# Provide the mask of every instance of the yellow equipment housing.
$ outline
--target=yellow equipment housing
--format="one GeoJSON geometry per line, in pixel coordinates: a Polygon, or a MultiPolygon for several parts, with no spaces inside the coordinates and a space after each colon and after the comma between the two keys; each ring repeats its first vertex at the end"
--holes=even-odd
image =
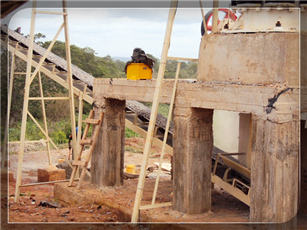
{"type": "Polygon", "coordinates": [[[141,80],[152,79],[152,69],[143,63],[130,63],[127,67],[127,79],[132,80],[141,80]]]}

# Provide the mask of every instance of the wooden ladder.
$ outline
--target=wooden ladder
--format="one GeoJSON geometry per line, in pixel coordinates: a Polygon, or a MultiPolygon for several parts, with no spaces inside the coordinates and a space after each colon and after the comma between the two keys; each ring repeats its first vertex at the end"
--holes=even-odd
{"type": "Polygon", "coordinates": [[[83,168],[82,169],[77,188],[80,188],[80,186],[84,178],[85,174],[87,171],[87,167],[90,160],[96,144],[101,126],[104,114],[103,112],[100,113],[99,118],[100,119],[94,119],[94,112],[95,111],[91,110],[89,116],[86,120],[82,121],[86,123],[86,127],[85,128],[84,133],[80,142],[80,147],[78,157],[72,163],[73,169],[68,186],[72,186],[72,184],[75,179],[75,177],[79,167],[83,168]],[[86,144],[90,146],[89,153],[86,157],[85,161],[82,161],[82,153],[86,144]],[[92,125],[93,125],[92,137],[87,137],[88,132],[91,124],[92,125]]]}

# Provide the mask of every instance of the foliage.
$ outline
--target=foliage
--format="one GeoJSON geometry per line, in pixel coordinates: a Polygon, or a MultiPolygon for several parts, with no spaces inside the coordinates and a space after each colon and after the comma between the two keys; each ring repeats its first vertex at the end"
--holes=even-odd
{"type": "MultiPolygon", "coordinates": [[[[71,51],[72,63],[95,77],[114,78],[125,78],[124,68],[126,63],[119,60],[114,60],[108,55],[104,57],[97,56],[94,49],[87,47],[82,48],[75,45],[71,45],[71,51]]],[[[45,101],[49,132],[50,137],[58,144],[64,143],[68,143],[68,138],[71,133],[71,126],[70,122],[68,101],[51,101],[45,101]]],[[[9,136],[10,141],[19,140],[20,132],[21,114],[22,114],[25,79],[24,75],[15,75],[14,78],[9,136]]],[[[60,96],[68,96],[68,91],[57,83],[46,76],[42,73],[43,92],[45,97],[60,96]]],[[[195,78],[197,73],[197,63],[183,62],[181,66],[180,78],[195,78]]],[[[42,106],[40,101],[29,101],[29,110],[34,117],[38,120],[43,128],[42,106]]],[[[32,121],[28,119],[26,137],[29,140],[35,140],[43,138],[44,136],[32,121]]],[[[65,59],[65,43],[61,41],[56,41],[52,50],[53,53],[65,59]]],[[[174,78],[177,66],[177,61],[168,61],[166,67],[165,78],[174,78]]],[[[38,75],[31,84],[30,97],[36,97],[40,95],[38,75]]],[[[38,32],[35,36],[35,42],[45,48],[49,46],[52,41],[42,41],[46,36],[38,32]]],[[[16,57],[15,62],[15,72],[26,72],[26,63],[20,59],[16,57]]],[[[167,118],[169,105],[164,104],[159,104],[159,112],[167,118]]],[[[157,76],[160,61],[152,55],[146,54],[150,57],[155,60],[153,77],[157,76]]],[[[2,68],[9,60],[9,65],[11,61],[7,56],[7,52],[3,51],[1,55],[2,68]]],[[[8,73],[1,70],[1,85],[7,85],[8,73]]],[[[139,135],[131,130],[126,128],[125,133],[125,137],[136,137],[139,135]]],[[[87,117],[91,107],[88,103],[84,103],[84,119],[87,117]]],[[[7,87],[2,87],[1,97],[6,99],[7,91],[7,87]]],[[[7,116],[3,113],[7,110],[2,107],[2,119],[7,116]]],[[[78,101],[75,101],[77,115],[78,109],[78,101]]],[[[147,104],[151,107],[151,102],[147,104]]],[[[32,72],[35,70],[32,67],[32,72]]],[[[90,129],[89,136],[92,130],[90,129]]]]}
{"type": "Polygon", "coordinates": [[[125,128],[125,137],[128,138],[135,137],[139,137],[139,135],[130,129],[129,128],[125,128]]]}

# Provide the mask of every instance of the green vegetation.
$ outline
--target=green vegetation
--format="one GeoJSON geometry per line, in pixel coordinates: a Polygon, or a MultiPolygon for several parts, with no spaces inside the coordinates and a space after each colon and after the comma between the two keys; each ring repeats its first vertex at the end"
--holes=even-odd
{"type": "MultiPolygon", "coordinates": [[[[126,63],[118,60],[114,60],[109,56],[102,57],[96,56],[95,50],[89,47],[81,48],[75,45],[71,45],[71,49],[72,63],[97,78],[125,78],[124,68],[126,63]]],[[[56,144],[63,144],[67,143],[71,130],[68,101],[45,101],[48,124],[49,135],[56,144]]],[[[21,118],[23,103],[23,97],[25,80],[24,75],[15,75],[13,89],[9,136],[9,141],[16,141],[20,139],[21,118]]],[[[67,90],[59,85],[55,82],[42,74],[42,79],[44,96],[48,97],[57,96],[67,96],[67,90]]],[[[181,64],[180,78],[195,78],[197,71],[197,63],[185,62],[181,64]]],[[[26,137],[29,140],[38,140],[45,137],[30,118],[28,118],[26,137]]],[[[29,104],[29,110],[33,116],[37,119],[41,126],[44,127],[43,122],[41,103],[40,101],[31,101],[29,104]]],[[[168,61],[165,74],[165,78],[174,78],[177,66],[177,61],[168,61]]],[[[65,42],[57,41],[51,51],[61,57],[65,58],[65,42]]],[[[31,87],[30,96],[35,97],[40,96],[38,78],[36,77],[32,83],[31,87]]],[[[26,63],[18,58],[15,59],[15,72],[25,72],[26,68],[26,63]]],[[[39,33],[35,35],[36,43],[45,48],[49,47],[50,41],[42,42],[38,40],[46,36],[39,33]]],[[[158,112],[167,117],[169,108],[168,104],[160,104],[158,112]]],[[[152,55],[147,54],[156,61],[153,68],[154,72],[153,78],[157,76],[159,65],[159,60],[152,55]]],[[[1,71],[1,85],[6,87],[8,73],[5,71],[1,71]]],[[[130,129],[125,129],[125,137],[137,137],[138,135],[130,129]]],[[[83,117],[86,118],[91,108],[89,104],[85,103],[83,117]]],[[[7,88],[2,86],[1,97],[6,99],[7,93],[7,88]]],[[[1,56],[2,63],[7,63],[7,54],[2,51],[1,56]]],[[[2,118],[6,118],[6,108],[2,108],[2,118]]],[[[78,101],[76,100],[74,105],[78,106],[78,101]]],[[[146,104],[151,107],[151,102],[146,104]]],[[[76,115],[79,109],[76,108],[76,115]]]]}

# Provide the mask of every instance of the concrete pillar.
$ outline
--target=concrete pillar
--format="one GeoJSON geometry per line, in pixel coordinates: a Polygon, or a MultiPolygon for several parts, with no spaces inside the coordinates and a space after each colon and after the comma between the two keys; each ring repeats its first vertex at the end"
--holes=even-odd
{"type": "Polygon", "coordinates": [[[173,168],[173,185],[174,189],[173,204],[173,209],[190,214],[202,213],[210,210],[211,206],[211,157],[213,145],[213,134],[212,130],[213,114],[213,110],[193,108],[185,108],[175,107],[174,112],[174,128],[173,145],[174,149],[173,168]]]}
{"type": "MultiPolygon", "coordinates": [[[[92,157],[91,166],[92,183],[101,186],[116,186],[124,184],[123,183],[124,151],[125,125],[125,101],[122,101],[114,99],[105,99],[100,108],[95,108],[96,111],[102,110],[105,112],[101,129],[96,147],[92,157]]],[[[97,115],[98,113],[94,114],[97,115]]]]}
{"type": "Polygon", "coordinates": [[[299,147],[299,125],[298,121],[294,121],[283,123],[275,123],[267,120],[263,120],[253,114],[252,119],[253,124],[251,166],[251,189],[250,220],[254,222],[286,222],[295,216],[297,212],[298,196],[298,177],[299,147]]]}
{"type": "Polygon", "coordinates": [[[249,149],[250,143],[250,138],[251,118],[251,114],[243,113],[239,113],[239,135],[238,152],[242,153],[240,152],[246,153],[246,155],[239,155],[238,157],[238,161],[239,159],[240,163],[249,168],[250,168],[250,163],[251,157],[249,149]]]}

